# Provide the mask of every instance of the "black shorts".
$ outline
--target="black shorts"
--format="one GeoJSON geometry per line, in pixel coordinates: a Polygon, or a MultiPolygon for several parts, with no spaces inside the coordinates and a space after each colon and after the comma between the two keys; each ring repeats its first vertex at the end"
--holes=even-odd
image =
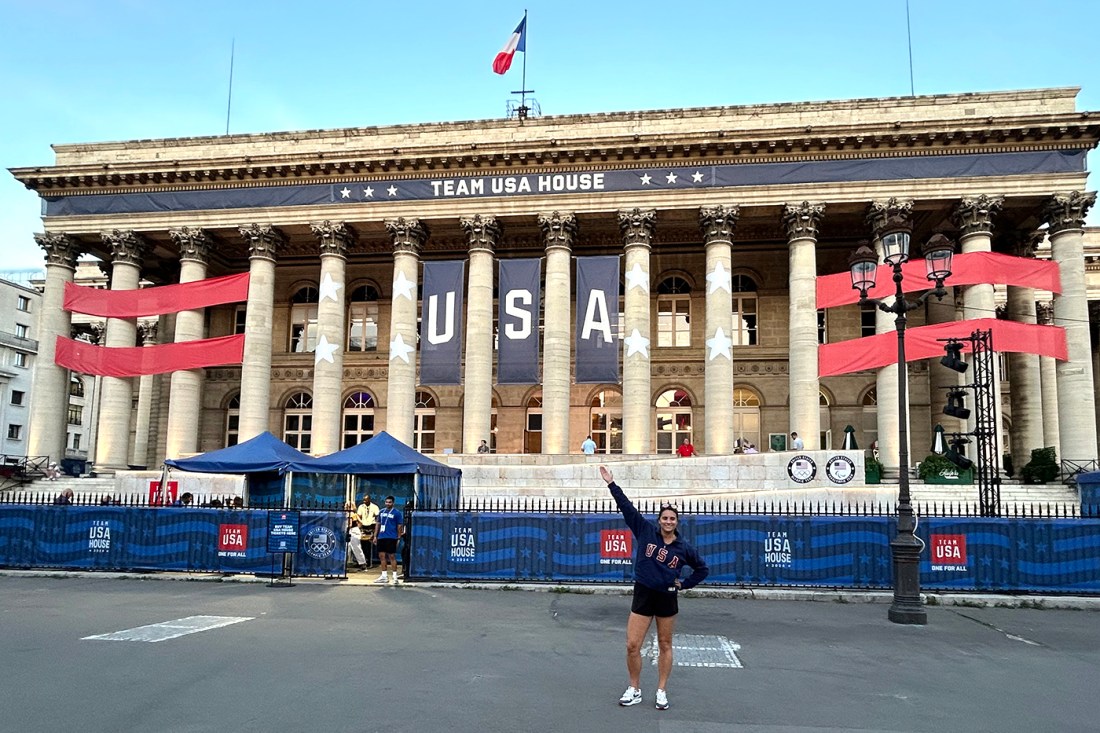
{"type": "Polygon", "coordinates": [[[376,540],[376,548],[379,553],[392,554],[396,554],[397,550],[398,540],[395,538],[380,538],[376,540]]]}
{"type": "Polygon", "coordinates": [[[678,594],[663,592],[648,587],[636,582],[634,588],[631,611],[642,616],[663,618],[678,615],[678,594]]]}

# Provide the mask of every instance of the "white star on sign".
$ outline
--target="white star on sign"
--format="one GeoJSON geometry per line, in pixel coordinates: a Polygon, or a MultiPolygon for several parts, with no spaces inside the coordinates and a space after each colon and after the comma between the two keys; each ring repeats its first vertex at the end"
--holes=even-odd
{"type": "Polygon", "coordinates": [[[732,294],[731,275],[725,268],[722,262],[718,262],[712,272],[705,277],[708,283],[708,294],[716,292],[718,290],[723,289],[732,294]]]}
{"type": "Polygon", "coordinates": [[[648,174],[644,174],[640,179],[642,185],[649,185],[652,179],[648,174]]]}
{"type": "Polygon", "coordinates": [[[373,198],[374,190],[373,188],[369,186],[363,190],[363,194],[365,198],[373,198]]]}
{"type": "Polygon", "coordinates": [[[410,345],[405,344],[401,335],[397,334],[390,344],[390,360],[397,358],[402,359],[406,364],[410,364],[409,354],[415,351],[415,347],[410,345]]]}
{"type": "Polygon", "coordinates": [[[403,271],[399,271],[393,281],[393,292],[395,297],[405,297],[411,301],[415,300],[414,295],[416,288],[416,283],[408,280],[403,271]]]}
{"type": "Polygon", "coordinates": [[[714,360],[720,353],[728,359],[732,360],[731,352],[732,340],[726,335],[720,326],[716,331],[714,337],[706,340],[706,344],[710,351],[708,360],[714,360]]]}
{"type": "Polygon", "coordinates": [[[669,184],[673,184],[677,182],[677,177],[675,173],[670,173],[666,176],[666,180],[669,184]]]}
{"type": "Polygon", "coordinates": [[[328,342],[326,336],[322,333],[315,348],[315,365],[320,363],[323,360],[328,362],[334,364],[333,354],[340,348],[338,344],[328,342]]]}
{"type": "Polygon", "coordinates": [[[388,196],[393,197],[397,195],[397,189],[395,186],[391,185],[391,186],[387,188],[388,196]]]}
{"type": "Polygon", "coordinates": [[[350,197],[351,190],[346,187],[344,187],[340,192],[342,198],[346,199],[350,197]]]}
{"type": "Polygon", "coordinates": [[[644,292],[649,292],[649,274],[643,271],[639,263],[635,263],[632,269],[625,273],[627,282],[627,290],[636,287],[640,288],[644,292]]]}
{"type": "Polygon", "coordinates": [[[642,336],[638,329],[633,329],[632,333],[624,339],[624,343],[627,349],[626,357],[628,358],[634,354],[639,354],[644,358],[649,358],[648,350],[650,343],[650,339],[642,336]]]}
{"type": "Polygon", "coordinates": [[[696,171],[696,172],[692,174],[692,179],[693,183],[699,183],[703,181],[704,175],[700,172],[696,171]]]}
{"type": "Polygon", "coordinates": [[[344,286],[333,280],[330,273],[326,272],[320,284],[319,292],[319,300],[322,301],[326,299],[326,297],[330,298],[335,302],[339,302],[338,297],[338,290],[344,286]]]}

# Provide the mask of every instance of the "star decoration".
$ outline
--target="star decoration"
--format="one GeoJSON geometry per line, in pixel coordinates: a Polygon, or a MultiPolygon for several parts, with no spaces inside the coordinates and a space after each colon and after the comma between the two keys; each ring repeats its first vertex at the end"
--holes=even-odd
{"type": "Polygon", "coordinates": [[[335,302],[339,302],[338,295],[338,290],[344,286],[334,281],[330,273],[325,273],[319,288],[319,301],[324,301],[326,297],[330,297],[335,302]]]}
{"type": "Polygon", "coordinates": [[[670,173],[666,177],[667,183],[671,184],[675,184],[677,181],[677,177],[675,173],[670,173]]]}
{"type": "Polygon", "coordinates": [[[393,197],[397,195],[397,189],[395,186],[391,185],[391,186],[387,188],[387,192],[390,197],[393,197]]]}
{"type": "Polygon", "coordinates": [[[642,185],[649,185],[652,179],[648,174],[644,174],[640,179],[642,185]]]}
{"type": "Polygon", "coordinates": [[[697,171],[692,174],[692,179],[693,183],[701,183],[704,177],[703,173],[697,171]]]}
{"type": "Polygon", "coordinates": [[[626,357],[628,358],[634,354],[639,354],[644,358],[649,358],[648,350],[650,343],[650,339],[642,336],[638,329],[633,329],[630,335],[624,339],[624,343],[627,349],[626,357]]]}
{"type": "Polygon", "coordinates": [[[627,290],[636,287],[640,288],[644,292],[649,293],[649,274],[642,270],[641,266],[637,261],[631,269],[625,273],[627,284],[627,290]]]}
{"type": "Polygon", "coordinates": [[[393,281],[393,289],[394,297],[405,297],[411,301],[415,300],[414,295],[416,288],[415,282],[409,281],[405,276],[404,271],[399,271],[393,281]]]}
{"type": "Polygon", "coordinates": [[[351,190],[346,187],[346,186],[340,191],[341,197],[341,198],[346,199],[350,197],[351,190]]]}
{"type": "Polygon", "coordinates": [[[407,364],[410,364],[409,354],[415,351],[415,347],[410,345],[405,344],[401,334],[397,334],[390,344],[390,361],[394,360],[395,358],[399,358],[407,364]]]}
{"type": "Polygon", "coordinates": [[[340,348],[338,343],[329,343],[325,335],[322,333],[315,348],[315,364],[319,364],[323,360],[331,364],[335,364],[333,354],[340,348]]]}
{"type": "Polygon", "coordinates": [[[373,198],[374,193],[374,189],[369,186],[363,190],[363,194],[365,198],[373,198]]]}
{"type": "Polygon", "coordinates": [[[719,327],[712,338],[706,340],[706,344],[710,351],[708,360],[713,360],[720,354],[724,356],[732,361],[731,348],[732,344],[732,340],[726,335],[721,327],[719,327]]]}
{"type": "Polygon", "coordinates": [[[723,289],[732,294],[731,274],[726,270],[722,262],[718,262],[713,271],[706,276],[708,284],[708,294],[716,292],[718,290],[723,289]]]}

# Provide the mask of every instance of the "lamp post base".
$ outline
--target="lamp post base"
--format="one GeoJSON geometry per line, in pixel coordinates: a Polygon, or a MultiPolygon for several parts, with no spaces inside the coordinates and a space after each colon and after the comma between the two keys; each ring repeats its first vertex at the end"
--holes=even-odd
{"type": "Polygon", "coordinates": [[[891,622],[899,624],[918,625],[927,625],[927,613],[922,604],[914,605],[895,602],[890,608],[888,612],[888,618],[891,622]]]}

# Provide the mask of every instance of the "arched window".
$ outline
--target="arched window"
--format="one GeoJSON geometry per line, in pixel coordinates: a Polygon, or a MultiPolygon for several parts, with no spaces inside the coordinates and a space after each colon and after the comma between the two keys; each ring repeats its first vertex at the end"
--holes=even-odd
{"type": "Polygon", "coordinates": [[[597,453],[614,453],[618,454],[623,452],[622,439],[622,395],[616,390],[604,390],[597,393],[593,398],[590,404],[590,433],[597,446],[597,453]]]}
{"type": "Polygon", "coordinates": [[[757,285],[750,277],[735,273],[732,277],[732,287],[733,321],[731,337],[734,345],[747,346],[758,345],[758,334],[757,285]]]}
{"type": "Polygon", "coordinates": [[[367,391],[359,391],[353,393],[346,398],[343,405],[343,421],[342,444],[345,449],[356,445],[374,436],[375,401],[367,391]]]}
{"type": "Polygon", "coordinates": [[[870,447],[877,442],[878,433],[877,414],[877,387],[871,387],[864,395],[861,402],[862,408],[862,419],[863,439],[866,441],[864,445],[870,447]]]}
{"type": "Polygon", "coordinates": [[[307,393],[301,392],[291,395],[284,404],[284,430],[283,441],[302,452],[308,453],[311,448],[312,404],[312,397],[307,393]]]}
{"type": "Polygon", "coordinates": [[[376,351],[378,338],[379,294],[376,288],[371,285],[364,285],[354,289],[350,297],[348,321],[348,337],[347,350],[351,352],[376,351]]]}
{"type": "Polygon", "coordinates": [[[498,417],[499,399],[493,394],[491,402],[490,429],[490,435],[488,441],[490,449],[490,453],[497,453],[497,447],[498,417]]]}
{"type": "Polygon", "coordinates": [[[226,405],[226,413],[224,438],[225,447],[235,446],[239,443],[240,402],[240,395],[238,394],[229,399],[226,405]]]}
{"type": "Polygon", "coordinates": [[[760,401],[758,395],[750,389],[744,388],[734,388],[733,393],[733,413],[732,418],[735,438],[740,440],[742,445],[748,442],[761,451],[761,438],[760,401]]]}
{"type": "Polygon", "coordinates": [[[662,393],[656,400],[656,418],[657,450],[659,454],[672,454],[685,438],[692,444],[692,402],[687,392],[679,389],[670,389],[662,393]]]}
{"type": "Polygon", "coordinates": [[[691,317],[691,284],[682,278],[671,275],[660,282],[657,288],[657,347],[685,347],[691,345],[690,321],[691,317]]]}
{"type": "Polygon", "coordinates": [[[415,396],[414,429],[414,447],[422,453],[435,453],[436,410],[437,404],[435,398],[428,391],[418,390],[415,396]]]}
{"type": "Polygon", "coordinates": [[[302,353],[314,351],[318,335],[318,292],[317,288],[310,286],[299,288],[291,299],[290,320],[290,337],[289,350],[294,353],[302,353]]]}
{"type": "Polygon", "coordinates": [[[537,392],[528,399],[526,406],[526,417],[524,439],[524,452],[534,454],[541,453],[541,437],[543,420],[542,407],[542,392],[537,392]]]}

